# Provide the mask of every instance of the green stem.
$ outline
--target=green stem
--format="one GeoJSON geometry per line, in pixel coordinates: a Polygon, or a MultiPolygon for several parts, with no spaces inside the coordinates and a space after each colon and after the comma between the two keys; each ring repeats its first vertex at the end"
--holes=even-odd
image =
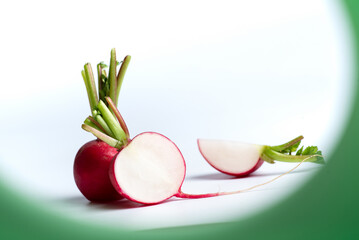
{"type": "Polygon", "coordinates": [[[101,129],[99,129],[97,125],[95,125],[88,117],[86,120],[85,118],[84,124],[85,124],[98,130],[99,131],[101,131],[101,129]]]}
{"type": "Polygon", "coordinates": [[[103,96],[102,92],[103,87],[102,74],[102,69],[101,64],[100,62],[97,66],[98,83],[98,89],[99,97],[100,101],[103,97],[102,94],[103,96]]]}
{"type": "Polygon", "coordinates": [[[93,123],[96,127],[97,125],[97,127],[100,131],[105,133],[106,132],[101,125],[101,124],[98,123],[93,117],[89,116],[87,119],[92,122],[92,125],[93,123]]]}
{"type": "Polygon", "coordinates": [[[107,73],[105,69],[102,69],[102,75],[106,78],[108,78],[107,73]]]}
{"type": "Polygon", "coordinates": [[[106,84],[102,86],[103,98],[101,100],[105,101],[104,98],[105,96],[109,96],[109,85],[107,73],[105,69],[102,69],[102,75],[101,77],[105,79],[106,79],[106,84]]]}
{"type": "Polygon", "coordinates": [[[309,158],[305,161],[310,162],[322,164],[324,163],[323,156],[319,155],[298,155],[300,156],[294,155],[290,155],[284,154],[274,151],[271,147],[268,147],[264,150],[263,155],[263,160],[267,160],[267,158],[278,161],[285,162],[300,162],[307,158],[309,158]]]}
{"type": "Polygon", "coordinates": [[[112,49],[111,52],[111,57],[109,71],[109,76],[110,88],[108,96],[114,101],[116,101],[116,91],[117,87],[116,70],[117,64],[116,57],[116,53],[115,49],[112,49]]]}
{"type": "Polygon", "coordinates": [[[124,59],[120,68],[117,78],[117,82],[116,97],[115,101],[114,102],[116,107],[118,104],[118,99],[122,84],[124,77],[131,59],[131,56],[129,55],[127,55],[124,59]]]}
{"type": "Polygon", "coordinates": [[[115,118],[114,116],[101,99],[98,104],[98,108],[100,111],[105,121],[111,130],[117,140],[123,141],[127,139],[126,136],[125,132],[124,132],[119,123],[115,118]]]}
{"type": "Polygon", "coordinates": [[[271,149],[275,150],[273,151],[277,151],[279,152],[290,147],[291,146],[301,141],[304,137],[302,135],[284,144],[275,146],[271,146],[271,149]]]}
{"type": "Polygon", "coordinates": [[[105,131],[106,134],[114,138],[115,137],[111,130],[104,119],[103,119],[101,115],[96,115],[95,117],[97,122],[100,124],[105,131]]]}
{"type": "Polygon", "coordinates": [[[108,105],[113,113],[114,113],[117,119],[120,124],[121,127],[124,131],[126,135],[126,138],[129,139],[130,137],[128,128],[118,109],[117,109],[115,105],[112,101],[111,98],[107,97],[106,98],[107,103],[108,101],[108,105]]]}
{"type": "Polygon", "coordinates": [[[86,88],[89,101],[91,110],[91,112],[96,108],[98,101],[98,97],[97,95],[96,88],[92,71],[91,65],[88,62],[84,67],[84,71],[81,72],[85,83],[86,88]]]}
{"type": "Polygon", "coordinates": [[[121,149],[124,145],[125,144],[105,134],[90,126],[85,124],[82,124],[82,128],[86,131],[90,132],[91,133],[101,140],[105,142],[109,145],[116,148],[121,149]]]}

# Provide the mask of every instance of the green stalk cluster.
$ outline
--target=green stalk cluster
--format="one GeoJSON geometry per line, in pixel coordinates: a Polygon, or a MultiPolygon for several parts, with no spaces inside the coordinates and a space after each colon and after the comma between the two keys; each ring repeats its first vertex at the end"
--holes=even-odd
{"type": "Polygon", "coordinates": [[[304,136],[300,136],[284,144],[275,146],[265,146],[261,158],[268,163],[274,163],[274,161],[289,162],[300,162],[306,159],[307,162],[317,163],[320,164],[325,164],[324,159],[321,151],[319,151],[317,146],[308,146],[303,151],[303,146],[299,148],[300,143],[304,136]]]}
{"type": "Polygon", "coordinates": [[[109,72],[108,76],[106,70],[107,66],[102,62],[97,65],[98,89],[98,95],[97,93],[94,75],[90,63],[86,63],[82,71],[82,75],[86,88],[92,115],[85,119],[84,123],[82,126],[83,129],[90,132],[100,139],[112,146],[117,148],[121,148],[126,145],[129,139],[129,135],[127,127],[121,115],[117,109],[118,98],[124,77],[131,59],[130,55],[125,57],[118,72],[117,71],[117,66],[121,64],[117,62],[115,49],[112,49],[110,63],[109,72]]]}

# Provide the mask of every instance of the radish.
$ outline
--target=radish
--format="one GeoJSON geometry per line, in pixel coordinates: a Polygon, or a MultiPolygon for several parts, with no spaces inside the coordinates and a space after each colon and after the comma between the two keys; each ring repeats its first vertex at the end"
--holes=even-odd
{"type": "MultiPolygon", "coordinates": [[[[114,187],[120,195],[132,201],[144,204],[156,204],[164,201],[174,196],[181,198],[203,198],[233,194],[245,191],[243,190],[228,192],[221,192],[201,194],[188,194],[182,192],[181,187],[185,178],[186,166],[184,159],[178,147],[168,138],[158,133],[152,132],[146,132],[138,135],[132,139],[128,139],[128,141],[114,158],[109,170],[110,179],[114,187]]],[[[114,139],[90,126],[84,124],[83,128],[114,147],[122,146],[120,141],[114,139]]],[[[301,156],[297,156],[300,160],[297,159],[300,163],[307,160],[311,161],[323,159],[320,151],[313,151],[308,154],[303,152],[301,156]]],[[[292,150],[298,146],[298,138],[284,145],[271,148],[277,149],[281,148],[283,152],[292,150]]],[[[112,102],[110,98],[106,98],[109,106],[120,123],[124,120],[112,102]]],[[[285,155],[291,157],[295,156],[285,155]]]]}
{"type": "Polygon", "coordinates": [[[85,120],[86,125],[91,126],[99,131],[106,133],[121,141],[122,145],[120,145],[116,148],[109,145],[99,139],[91,141],[82,146],[75,157],[73,171],[75,182],[81,193],[90,201],[114,201],[123,197],[116,191],[111,183],[108,173],[111,161],[126,142],[129,137],[127,127],[123,125],[121,127],[114,123],[115,119],[111,113],[99,114],[99,109],[104,109],[103,102],[106,97],[110,97],[117,103],[120,88],[131,57],[127,55],[122,63],[121,67],[116,77],[116,66],[120,63],[117,63],[115,49],[111,49],[111,55],[109,75],[108,76],[105,69],[107,66],[101,62],[97,65],[98,79],[98,87],[99,97],[97,94],[94,77],[90,63],[85,64],[82,74],[87,91],[92,115],[85,120]]]}
{"type": "MultiPolygon", "coordinates": [[[[262,186],[267,183],[257,185],[247,189],[229,192],[221,192],[201,194],[189,194],[182,192],[181,187],[185,178],[186,168],[186,164],[180,151],[174,143],[166,137],[160,134],[152,132],[146,132],[138,135],[114,157],[113,163],[110,168],[110,178],[115,188],[121,195],[130,200],[143,204],[156,204],[164,201],[172,197],[195,199],[200,198],[204,198],[234,194],[250,190],[256,187],[262,186]]],[[[323,158],[318,151],[315,155],[306,155],[300,156],[301,159],[299,164],[307,160],[323,158]]],[[[288,172],[278,176],[280,177],[288,173],[288,172]]],[[[292,171],[300,165],[298,165],[290,171],[292,171]]],[[[252,148],[249,150],[254,152],[252,148]]]]}
{"type": "MultiPolygon", "coordinates": [[[[300,162],[311,155],[322,155],[321,151],[318,151],[318,148],[314,146],[310,146],[303,150],[303,146],[297,151],[303,136],[300,136],[284,144],[276,146],[271,146],[252,144],[234,141],[200,139],[197,140],[199,150],[203,157],[211,166],[225,174],[241,177],[246,176],[255,171],[265,162],[274,163],[274,160],[285,162],[300,162]],[[292,156],[292,152],[296,152],[296,154],[292,156]]],[[[324,162],[323,157],[314,156],[306,160],[309,162],[323,164],[324,162]]]]}
{"type": "MultiPolygon", "coordinates": [[[[123,75],[122,69],[127,69],[126,57],[116,78],[116,60],[114,51],[112,49],[109,79],[103,69],[103,64],[98,64],[99,88],[100,97],[97,99],[93,75],[89,64],[85,65],[85,70],[83,74],[89,98],[92,115],[87,118],[82,126],[83,129],[93,134],[98,139],[84,145],[79,151],[75,159],[74,169],[75,181],[83,195],[91,201],[105,201],[114,200],[124,197],[132,201],[144,204],[156,204],[172,197],[185,198],[203,198],[233,194],[249,190],[248,189],[229,192],[221,192],[201,194],[189,194],[182,192],[181,187],[185,179],[186,165],[183,157],[178,147],[168,138],[158,133],[152,132],[142,133],[131,139],[126,124],[117,108],[118,94],[122,83],[123,75]]],[[[268,147],[264,146],[262,150],[258,149],[256,155],[253,147],[250,147],[251,157],[264,158],[269,162],[270,156],[257,154],[268,147]]],[[[302,162],[309,159],[322,157],[319,151],[307,156],[300,156],[302,162]]],[[[280,146],[277,146],[279,153],[294,149],[298,141],[280,150],[280,146]]],[[[248,188],[252,189],[263,184],[248,188]]]]}
{"type": "Polygon", "coordinates": [[[174,143],[166,137],[160,134],[152,132],[146,132],[138,135],[116,156],[110,168],[110,177],[113,185],[120,194],[130,200],[146,204],[154,204],[165,200],[177,194],[185,178],[186,166],[182,155],[180,151],[174,143]]]}
{"type": "MultiPolygon", "coordinates": [[[[133,201],[145,204],[152,204],[161,202],[171,197],[180,193],[179,190],[184,180],[185,176],[186,167],[184,159],[178,147],[168,138],[158,133],[152,132],[141,133],[132,139],[126,138],[124,139],[111,137],[104,131],[98,129],[85,122],[81,128],[91,133],[111,147],[118,149],[107,172],[107,177],[111,180],[112,185],[119,195],[133,201]]],[[[122,117],[111,98],[106,97],[109,108],[100,100],[98,104],[98,111],[95,113],[104,116],[105,122],[110,124],[109,117],[117,118],[113,122],[114,128],[121,129],[127,129],[126,125],[122,117]]],[[[124,135],[129,136],[128,132],[124,135]]],[[[93,174],[90,178],[95,176],[93,174]]]]}
{"type": "MultiPolygon", "coordinates": [[[[141,133],[132,139],[128,138],[126,143],[110,136],[103,132],[85,123],[81,126],[86,131],[90,132],[109,145],[119,149],[118,153],[114,157],[110,166],[108,174],[114,188],[120,195],[132,201],[144,204],[155,204],[160,203],[172,197],[185,198],[205,198],[225,195],[234,194],[249,190],[264,184],[262,184],[243,190],[228,192],[221,192],[201,194],[190,194],[182,192],[181,187],[185,178],[186,166],[184,159],[178,147],[168,138],[158,133],[152,132],[141,133]]],[[[109,122],[107,113],[111,116],[115,116],[117,120],[113,122],[119,126],[123,124],[123,130],[127,128],[119,112],[110,98],[106,96],[106,100],[110,109],[100,100],[97,114],[103,115],[106,122],[109,122]]],[[[315,154],[308,155],[304,154],[296,157],[301,159],[299,164],[307,160],[314,161],[311,159],[322,159],[320,151],[316,151],[315,154]]],[[[298,145],[297,142],[286,145],[282,152],[293,149],[298,145]]],[[[277,146],[278,150],[281,147],[277,146]]]]}

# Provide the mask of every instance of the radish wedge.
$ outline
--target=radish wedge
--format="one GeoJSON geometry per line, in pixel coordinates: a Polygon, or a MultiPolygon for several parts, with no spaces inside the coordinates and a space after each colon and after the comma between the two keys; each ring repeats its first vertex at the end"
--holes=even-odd
{"type": "Polygon", "coordinates": [[[265,161],[269,163],[274,163],[274,161],[291,162],[300,162],[304,159],[309,157],[308,162],[324,164],[324,160],[320,151],[314,146],[309,146],[303,150],[303,147],[297,150],[303,137],[300,136],[284,144],[276,146],[271,146],[252,144],[234,141],[218,140],[198,139],[197,142],[200,153],[209,164],[216,169],[226,174],[241,177],[246,176],[258,169],[265,161]],[[292,156],[292,152],[296,154],[292,156]]]}
{"type": "Polygon", "coordinates": [[[259,168],[263,163],[261,157],[264,147],[265,146],[232,141],[209,140],[203,139],[198,139],[197,143],[200,151],[205,160],[213,167],[218,170],[226,174],[236,176],[245,176],[259,168]]]}
{"type": "Polygon", "coordinates": [[[146,132],[138,135],[116,156],[110,169],[110,178],[114,187],[121,195],[133,201],[145,204],[153,204],[161,202],[177,194],[185,178],[186,167],[184,159],[180,151],[174,143],[166,137],[160,134],[152,132],[146,132]]]}

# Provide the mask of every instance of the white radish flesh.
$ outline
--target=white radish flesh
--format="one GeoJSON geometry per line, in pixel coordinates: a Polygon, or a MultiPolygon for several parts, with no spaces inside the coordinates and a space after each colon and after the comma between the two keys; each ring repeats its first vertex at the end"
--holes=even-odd
{"type": "Polygon", "coordinates": [[[218,170],[222,172],[230,175],[239,176],[244,176],[249,174],[254,171],[262,165],[263,161],[261,158],[262,153],[265,147],[262,145],[251,144],[233,141],[214,140],[202,139],[198,139],[197,143],[200,151],[202,155],[209,164],[218,170]]]}
{"type": "Polygon", "coordinates": [[[125,197],[133,201],[146,204],[154,204],[165,200],[177,194],[184,180],[186,168],[184,159],[180,151],[174,143],[166,137],[160,134],[152,132],[146,132],[137,136],[116,156],[110,169],[110,177],[115,189],[125,197]]]}

